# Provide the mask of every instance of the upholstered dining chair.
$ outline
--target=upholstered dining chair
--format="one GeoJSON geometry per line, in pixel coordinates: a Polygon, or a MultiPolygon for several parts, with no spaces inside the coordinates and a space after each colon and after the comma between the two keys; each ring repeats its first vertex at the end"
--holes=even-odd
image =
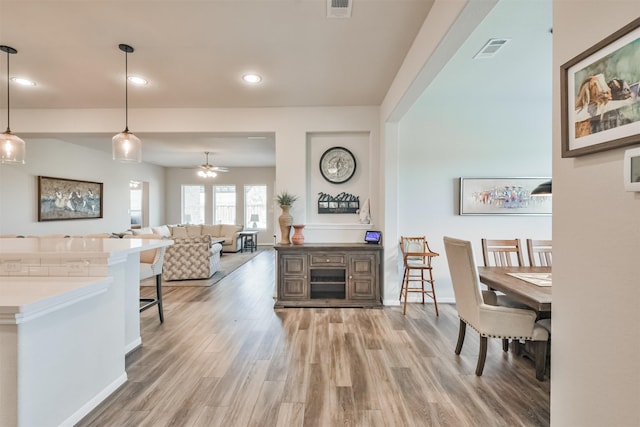
{"type": "Polygon", "coordinates": [[[539,240],[527,239],[526,242],[529,262],[532,267],[540,266],[545,267],[552,267],[552,240],[539,240]]]}
{"type": "Polygon", "coordinates": [[[544,380],[547,345],[549,335],[548,330],[536,323],[536,312],[532,310],[514,308],[496,305],[497,301],[492,291],[481,292],[479,279],[471,242],[448,237],[444,237],[445,248],[460,322],[458,338],[454,354],[460,355],[468,325],[480,334],[480,349],[475,373],[478,377],[482,375],[486,358],[487,346],[487,338],[526,340],[531,341],[534,346],[537,380],[544,380]]]}
{"type": "MultiPolygon", "coordinates": [[[[156,298],[140,298],[141,305],[139,311],[142,312],[156,305],[158,306],[160,323],[164,322],[162,291],[162,279],[163,261],[166,247],[161,247],[140,252],[140,281],[153,277],[155,277],[156,294],[156,298]]],[[[153,239],[162,240],[165,236],[153,234],[146,234],[148,235],[124,236],[127,238],[153,239]]]]}
{"type": "Polygon", "coordinates": [[[400,243],[403,259],[404,268],[403,279],[399,298],[401,301],[404,293],[404,301],[403,314],[406,314],[406,308],[409,293],[421,293],[422,297],[422,304],[425,304],[425,294],[433,299],[436,315],[439,315],[432,271],[432,259],[440,255],[432,251],[429,247],[425,236],[417,237],[409,237],[401,236],[400,243]],[[419,283],[419,286],[411,286],[411,283],[419,283]],[[425,288],[425,283],[429,284],[431,289],[425,288]]]}
{"type": "Polygon", "coordinates": [[[515,266],[524,266],[522,250],[520,239],[504,239],[500,240],[481,238],[484,266],[491,266],[506,267],[515,266]]]}
{"type": "MultiPolygon", "coordinates": [[[[481,241],[484,266],[509,267],[516,266],[520,267],[524,266],[524,261],[520,239],[490,239],[482,238],[481,241]]],[[[526,306],[515,301],[502,293],[497,294],[498,305],[516,308],[527,308],[526,306]]],[[[509,343],[508,339],[503,339],[503,350],[508,351],[509,347],[509,343]]]]}

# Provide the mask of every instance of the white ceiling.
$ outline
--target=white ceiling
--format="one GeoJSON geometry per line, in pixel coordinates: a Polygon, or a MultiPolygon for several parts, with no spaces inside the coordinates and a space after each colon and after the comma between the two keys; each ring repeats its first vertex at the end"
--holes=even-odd
{"type": "MultiPolygon", "coordinates": [[[[143,75],[150,83],[143,87],[129,86],[129,108],[224,108],[380,105],[393,79],[432,5],[434,0],[353,0],[352,17],[347,19],[326,18],[326,0],[106,0],[0,0],[0,43],[14,47],[19,53],[11,56],[11,75],[28,77],[38,82],[36,87],[11,86],[11,109],[106,108],[124,108],[124,53],[118,49],[118,43],[128,43],[136,49],[128,57],[129,75],[143,75]],[[248,86],[241,81],[241,74],[254,71],[264,77],[261,85],[248,86]]],[[[179,149],[173,143],[178,135],[135,133],[144,141],[143,161],[161,165],[183,167],[204,163],[204,151],[211,151],[211,163],[220,166],[275,166],[275,142],[273,134],[199,134],[181,135],[179,149]]],[[[502,0],[491,13],[499,11],[501,3],[511,4],[507,14],[493,18],[483,31],[499,37],[530,37],[530,25],[519,27],[512,18],[517,2],[502,0]],[[508,32],[500,31],[501,22],[507,24],[508,32]]],[[[113,135],[68,135],[50,137],[105,151],[111,148],[103,142],[113,135]]],[[[0,59],[0,105],[4,107],[6,96],[6,53],[0,59]]],[[[476,67],[466,51],[456,73],[467,82],[469,67],[476,67]]],[[[504,60],[488,60],[483,67],[504,67],[504,60]]],[[[20,134],[24,139],[43,136],[20,134]]]]}
{"type": "Polygon", "coordinates": [[[11,74],[26,76],[38,82],[37,88],[15,92],[11,105],[16,108],[115,108],[123,105],[125,54],[118,49],[119,42],[129,44],[136,50],[129,55],[129,74],[143,76],[151,82],[143,88],[130,87],[130,107],[170,107],[185,108],[379,105],[429,10],[433,0],[353,0],[352,18],[346,19],[330,19],[326,17],[326,0],[175,0],[171,1],[135,0],[83,1],[39,0],[0,0],[0,43],[14,47],[19,53],[11,57],[11,74]],[[241,74],[255,71],[263,76],[263,84],[252,87],[242,84],[241,74]]]}
{"type": "MultiPolygon", "coordinates": [[[[129,75],[141,75],[150,82],[144,87],[129,86],[129,108],[173,107],[178,108],[325,106],[350,106],[379,105],[429,10],[433,0],[354,0],[350,19],[331,19],[326,17],[326,0],[176,0],[170,1],[137,0],[79,1],[43,0],[0,0],[0,43],[18,49],[18,54],[11,56],[10,69],[11,76],[24,76],[36,81],[36,88],[11,86],[11,109],[110,108],[124,107],[124,78],[125,54],[117,48],[120,43],[130,44],[136,50],[128,56],[129,75]],[[246,72],[258,72],[264,79],[260,85],[245,85],[240,78],[246,72]]],[[[205,150],[213,153],[212,162],[224,166],[275,166],[275,143],[273,135],[265,135],[265,140],[249,140],[246,134],[195,134],[181,140],[179,151],[172,147],[173,134],[136,134],[144,141],[143,161],[166,166],[180,166],[203,163],[205,150]]],[[[103,142],[113,135],[75,135],[51,135],[57,139],[106,151],[111,148],[103,142]]],[[[6,54],[2,53],[0,72],[1,82],[6,82],[6,54]]],[[[6,85],[0,85],[0,101],[6,99],[6,85]]]]}

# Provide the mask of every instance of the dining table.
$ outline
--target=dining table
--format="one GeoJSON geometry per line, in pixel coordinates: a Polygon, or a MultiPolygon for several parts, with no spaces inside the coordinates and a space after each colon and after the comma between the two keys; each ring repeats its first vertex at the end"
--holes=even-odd
{"type": "Polygon", "coordinates": [[[552,294],[551,277],[551,267],[478,267],[478,272],[480,281],[492,289],[503,293],[516,301],[526,305],[541,314],[543,313],[550,314],[551,310],[552,294]]]}

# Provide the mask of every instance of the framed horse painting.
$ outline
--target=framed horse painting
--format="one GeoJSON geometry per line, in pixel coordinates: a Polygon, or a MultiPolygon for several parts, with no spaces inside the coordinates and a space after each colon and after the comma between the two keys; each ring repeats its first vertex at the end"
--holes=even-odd
{"type": "Polygon", "coordinates": [[[70,220],[75,219],[94,219],[103,217],[103,183],[51,177],[38,176],[38,221],[70,220]]]}

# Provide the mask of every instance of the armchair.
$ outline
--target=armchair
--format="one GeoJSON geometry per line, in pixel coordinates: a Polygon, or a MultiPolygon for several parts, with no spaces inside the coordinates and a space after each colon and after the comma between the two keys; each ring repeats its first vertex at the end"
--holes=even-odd
{"type": "Polygon", "coordinates": [[[218,243],[211,245],[211,238],[208,234],[203,236],[183,239],[175,238],[174,245],[167,248],[164,262],[163,275],[164,281],[202,279],[206,279],[212,276],[220,268],[220,254],[223,246],[218,243]]]}

